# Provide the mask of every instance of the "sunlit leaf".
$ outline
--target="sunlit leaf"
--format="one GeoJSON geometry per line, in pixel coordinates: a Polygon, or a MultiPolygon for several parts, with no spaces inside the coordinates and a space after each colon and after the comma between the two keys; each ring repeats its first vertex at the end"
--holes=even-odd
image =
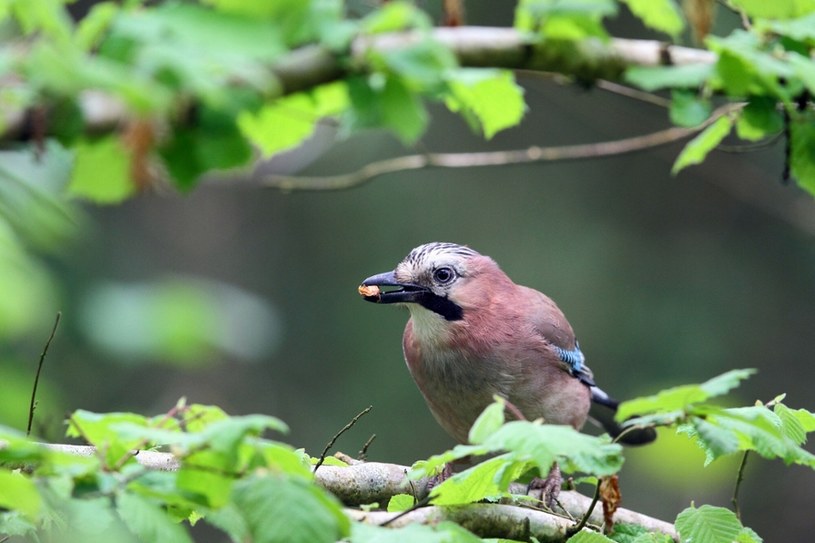
{"type": "Polygon", "coordinates": [[[483,133],[488,139],[501,130],[518,125],[523,117],[526,107],[523,97],[523,90],[515,83],[513,75],[509,71],[460,69],[448,72],[448,79],[450,83],[450,93],[446,99],[447,107],[465,117],[473,128],[483,133]]]}
{"type": "Polygon", "coordinates": [[[84,140],[77,143],[73,148],[75,153],[74,164],[71,180],[68,190],[69,194],[95,202],[109,204],[118,203],[134,194],[136,187],[131,178],[131,155],[122,140],[116,136],[109,136],[96,140],[84,140]]]}
{"type": "Polygon", "coordinates": [[[734,121],[729,115],[724,115],[719,118],[688,143],[677,158],[671,170],[674,175],[686,167],[703,162],[705,158],[731,131],[734,121]]]}
{"type": "Polygon", "coordinates": [[[672,98],[670,110],[670,117],[672,122],[679,126],[691,127],[699,125],[709,117],[711,112],[711,105],[709,100],[701,97],[696,92],[683,90],[676,90],[672,92],[672,98]]]}
{"type": "Polygon", "coordinates": [[[192,539],[182,525],[175,522],[157,505],[142,497],[125,491],[119,495],[116,501],[117,512],[129,529],[138,536],[141,541],[159,541],[171,543],[191,543],[192,539]]]}
{"type": "Polygon", "coordinates": [[[815,151],[815,116],[811,112],[795,119],[790,123],[790,170],[800,187],[815,197],[815,151]]]}
{"type": "Polygon", "coordinates": [[[815,10],[815,0],[775,0],[771,1],[761,0],[730,0],[731,4],[735,7],[742,10],[750,17],[774,19],[787,19],[797,17],[811,13],[815,10]]]}
{"type": "Polygon", "coordinates": [[[739,138],[751,141],[757,141],[781,131],[783,127],[783,115],[778,109],[776,100],[767,97],[757,96],[750,99],[747,105],[739,114],[736,124],[736,132],[739,138]]]}
{"type": "Polygon", "coordinates": [[[627,69],[625,73],[625,80],[631,84],[648,91],[652,91],[667,88],[697,88],[707,81],[715,68],[709,64],[699,63],[674,66],[650,67],[632,67],[627,69]]]}
{"type": "Polygon", "coordinates": [[[397,494],[392,496],[388,502],[387,511],[392,513],[396,513],[404,511],[412,507],[416,503],[416,499],[412,495],[406,494],[397,494]]]}
{"type": "Polygon", "coordinates": [[[697,543],[732,543],[742,530],[742,526],[735,514],[727,509],[708,505],[704,505],[698,508],[690,507],[681,512],[676,519],[676,527],[682,541],[697,543]]]}
{"type": "Polygon", "coordinates": [[[665,33],[675,38],[684,30],[684,20],[678,5],[672,0],[622,0],[629,8],[634,15],[640,19],[648,27],[665,33]]]}
{"type": "Polygon", "coordinates": [[[655,395],[646,397],[633,399],[622,403],[619,407],[615,419],[622,421],[636,415],[642,415],[657,412],[668,412],[683,409],[695,404],[726,393],[736,387],[743,380],[756,372],[748,368],[730,371],[697,385],[684,385],[664,390],[655,395]]]}
{"type": "Polygon", "coordinates": [[[42,500],[33,481],[27,476],[21,473],[15,473],[8,471],[0,470],[0,506],[5,508],[19,511],[29,519],[33,520],[36,519],[42,505],[42,500]]]}

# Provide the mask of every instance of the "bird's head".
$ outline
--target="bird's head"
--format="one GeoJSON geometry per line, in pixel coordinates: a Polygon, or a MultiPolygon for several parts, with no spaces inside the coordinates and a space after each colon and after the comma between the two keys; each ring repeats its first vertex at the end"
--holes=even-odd
{"type": "Polygon", "coordinates": [[[433,242],[414,248],[392,271],[378,274],[365,279],[360,286],[360,292],[367,301],[378,303],[389,303],[408,304],[412,311],[420,307],[433,312],[448,321],[462,320],[466,307],[474,302],[478,289],[478,279],[491,272],[497,271],[503,275],[492,260],[465,246],[447,242],[433,242]]]}

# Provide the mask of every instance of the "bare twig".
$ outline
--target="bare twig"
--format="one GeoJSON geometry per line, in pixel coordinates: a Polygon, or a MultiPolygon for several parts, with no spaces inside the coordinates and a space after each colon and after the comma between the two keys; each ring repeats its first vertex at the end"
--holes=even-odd
{"type": "Polygon", "coordinates": [[[360,418],[368,413],[373,407],[369,406],[359,413],[332,437],[326,445],[314,467],[314,471],[316,474],[317,469],[322,465],[329,451],[334,445],[338,438],[344,433],[354,426],[360,418]]]}
{"type": "Polygon", "coordinates": [[[357,459],[361,461],[365,461],[367,457],[367,453],[370,446],[375,439],[376,435],[374,432],[364,444],[358,454],[357,459]]]}
{"type": "Polygon", "coordinates": [[[387,526],[410,514],[418,509],[427,506],[430,502],[431,498],[429,495],[424,498],[415,502],[411,507],[403,511],[398,513],[382,522],[379,526],[387,526]]]}
{"type": "Polygon", "coordinates": [[[588,144],[545,147],[533,146],[526,149],[467,153],[432,153],[400,156],[370,163],[351,173],[329,176],[304,177],[271,175],[262,177],[258,182],[264,186],[289,191],[325,191],[349,189],[366,183],[386,174],[428,168],[463,168],[512,165],[529,163],[576,160],[624,155],[676,142],[691,136],[704,129],[720,117],[742,108],[744,104],[728,104],[715,110],[709,119],[695,127],[673,127],[648,134],[615,140],[588,144]]]}
{"type": "Polygon", "coordinates": [[[31,434],[36,406],[36,395],[40,376],[44,361],[51,343],[54,337],[61,318],[61,312],[57,312],[54,324],[40,356],[34,381],[32,391],[29,409],[29,413],[26,434],[27,436],[31,434]]]}
{"type": "Polygon", "coordinates": [[[568,533],[569,537],[581,531],[586,526],[594,511],[594,509],[599,499],[601,480],[599,477],[596,484],[594,495],[588,507],[578,523],[568,529],[568,533]]]}
{"type": "Polygon", "coordinates": [[[614,82],[605,80],[599,80],[595,82],[595,86],[602,90],[654,105],[664,108],[668,108],[671,104],[671,100],[658,95],[614,82]]]}
{"type": "Polygon", "coordinates": [[[744,472],[748,456],[749,456],[749,450],[744,452],[737,473],[737,477],[731,502],[735,513],[738,519],[741,519],[741,515],[738,498],[738,494],[744,477],[744,472]]]}

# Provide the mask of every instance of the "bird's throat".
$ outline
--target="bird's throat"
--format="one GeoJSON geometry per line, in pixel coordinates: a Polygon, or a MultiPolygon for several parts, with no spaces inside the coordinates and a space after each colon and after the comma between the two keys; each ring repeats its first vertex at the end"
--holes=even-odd
{"type": "Polygon", "coordinates": [[[428,290],[416,293],[415,302],[424,308],[440,316],[447,321],[456,321],[463,319],[463,308],[450,300],[449,298],[440,296],[428,290]]]}

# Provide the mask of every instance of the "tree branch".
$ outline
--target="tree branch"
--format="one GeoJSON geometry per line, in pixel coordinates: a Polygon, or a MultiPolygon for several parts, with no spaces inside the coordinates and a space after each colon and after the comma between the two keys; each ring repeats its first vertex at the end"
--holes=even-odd
{"type": "MultiPolygon", "coordinates": [[[[417,31],[358,37],[352,44],[350,52],[334,53],[316,44],[289,52],[270,68],[280,85],[276,92],[270,91],[269,98],[309,89],[367,69],[367,53],[372,50],[385,51],[408,48],[428,36],[450,48],[462,66],[508,68],[561,73],[582,80],[619,80],[627,67],[694,64],[710,64],[716,61],[716,55],[709,51],[676,46],[657,41],[613,38],[607,42],[592,39],[578,42],[546,42],[533,35],[522,33],[512,28],[482,27],[435,28],[427,33],[417,31]]],[[[79,94],[78,105],[88,133],[110,132],[123,124],[131,114],[120,99],[91,88],[79,94]]],[[[31,117],[24,111],[5,108],[0,115],[1,139],[24,137],[30,131],[31,117]]]]}
{"type": "Polygon", "coordinates": [[[728,104],[719,108],[703,123],[695,127],[674,127],[643,135],[597,143],[544,147],[533,146],[526,149],[467,153],[433,153],[409,155],[386,159],[370,163],[353,172],[338,175],[309,177],[269,175],[260,178],[258,182],[264,186],[289,191],[341,190],[359,186],[385,174],[428,168],[460,168],[513,165],[526,163],[577,160],[623,155],[673,143],[689,137],[704,129],[718,118],[743,107],[743,104],[728,104]]]}
{"type": "MultiPolygon", "coordinates": [[[[483,537],[497,537],[482,535],[500,529],[506,529],[500,537],[511,537],[513,530],[530,520],[530,533],[542,541],[562,541],[567,528],[575,523],[570,519],[583,517],[592,500],[574,491],[562,491],[557,499],[562,510],[553,514],[515,505],[475,504],[452,507],[430,507],[422,508],[394,522],[394,526],[415,522],[435,522],[441,520],[451,520],[459,523],[483,537]]],[[[421,499],[428,495],[428,479],[409,481],[406,476],[410,468],[402,465],[373,462],[366,462],[343,467],[322,465],[315,473],[316,482],[350,507],[373,503],[386,504],[391,497],[397,494],[410,493],[421,499]]],[[[614,521],[639,525],[649,530],[668,534],[675,538],[676,534],[671,524],[627,509],[617,509],[614,521]]],[[[174,471],[180,468],[180,461],[170,453],[138,451],[134,458],[140,464],[149,469],[174,471]]],[[[348,510],[349,515],[359,520],[380,524],[396,515],[391,513],[348,510]]],[[[78,455],[92,456],[97,452],[90,446],[46,444],[47,449],[78,455]]],[[[591,524],[599,527],[603,522],[602,512],[594,511],[587,521],[591,524]]],[[[522,495],[527,494],[527,485],[514,484],[510,488],[511,494],[522,495]]]]}

